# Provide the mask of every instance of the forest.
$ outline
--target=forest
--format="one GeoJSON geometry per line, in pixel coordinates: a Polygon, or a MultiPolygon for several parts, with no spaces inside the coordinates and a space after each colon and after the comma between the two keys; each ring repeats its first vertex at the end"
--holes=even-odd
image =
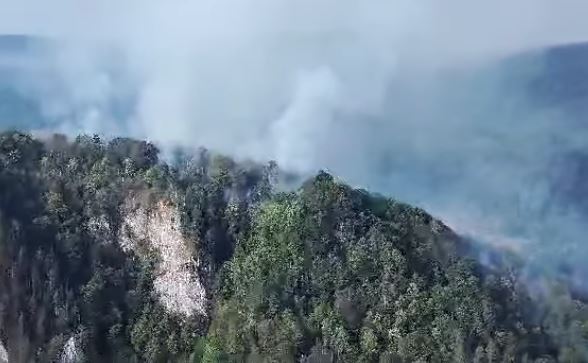
{"type": "Polygon", "coordinates": [[[13,131],[0,134],[0,342],[10,362],[478,362],[588,362],[588,306],[560,281],[523,274],[524,256],[511,256],[502,251],[489,251],[458,235],[423,210],[383,196],[350,187],[324,171],[295,186],[284,181],[288,176],[273,161],[266,164],[235,160],[204,149],[180,150],[164,155],[150,142],[123,138],[108,140],[86,135],[71,139],[59,134],[39,138],[13,131]],[[477,258],[481,253],[494,255],[496,263],[483,263],[477,258]]]}

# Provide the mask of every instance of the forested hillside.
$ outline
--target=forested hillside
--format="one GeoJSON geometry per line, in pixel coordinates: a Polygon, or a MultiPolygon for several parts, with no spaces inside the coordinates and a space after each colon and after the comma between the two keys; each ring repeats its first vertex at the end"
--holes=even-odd
{"type": "Polygon", "coordinates": [[[71,141],[58,134],[42,141],[18,132],[0,134],[0,341],[11,362],[176,362],[556,362],[585,362],[588,333],[588,311],[583,303],[570,298],[565,287],[536,278],[529,285],[516,266],[482,265],[472,258],[480,254],[475,245],[462,239],[425,212],[393,200],[348,187],[323,172],[305,182],[297,191],[281,192],[275,187],[281,176],[276,164],[238,163],[205,150],[177,153],[168,164],[161,162],[157,148],[150,143],[128,139],[103,140],[83,135],[71,141]]]}

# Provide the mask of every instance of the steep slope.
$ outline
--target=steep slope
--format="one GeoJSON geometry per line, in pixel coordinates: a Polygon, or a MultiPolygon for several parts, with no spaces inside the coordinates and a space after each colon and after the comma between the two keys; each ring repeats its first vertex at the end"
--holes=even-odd
{"type": "Polygon", "coordinates": [[[70,143],[58,135],[42,143],[22,134],[3,134],[0,141],[1,178],[0,217],[1,221],[0,288],[0,339],[5,345],[11,362],[36,360],[51,361],[61,356],[67,347],[83,347],[83,355],[91,361],[125,361],[138,356],[149,361],[185,356],[190,351],[195,337],[206,332],[208,306],[217,271],[229,254],[241,227],[242,208],[263,193],[263,167],[239,168],[227,159],[203,156],[193,160],[180,172],[157,162],[157,150],[149,143],[117,138],[106,145],[96,138],[81,137],[70,143]],[[229,201],[235,204],[231,209],[239,213],[233,218],[224,216],[229,201]],[[239,175],[229,179],[228,169],[239,175]]]}
{"type": "Polygon", "coordinates": [[[185,361],[295,361],[310,362],[387,361],[583,361],[588,334],[587,311],[581,302],[570,300],[564,287],[551,291],[546,283],[540,300],[533,300],[515,266],[508,271],[487,268],[470,259],[478,250],[420,209],[345,186],[326,173],[320,173],[294,192],[280,193],[273,190],[278,174],[275,165],[238,164],[228,158],[210,155],[204,151],[179,155],[174,166],[159,162],[157,149],[149,143],[117,138],[107,143],[96,137],[80,137],[70,142],[59,134],[41,142],[21,133],[0,134],[0,342],[6,349],[9,361],[185,361]]]}
{"type": "Polygon", "coordinates": [[[139,206],[131,208],[123,215],[119,243],[124,252],[137,252],[141,248],[158,256],[160,260],[155,272],[154,289],[160,298],[161,303],[171,312],[187,316],[198,314],[206,316],[206,293],[198,275],[195,273],[200,263],[190,248],[194,245],[186,240],[181,233],[181,218],[179,210],[169,203],[160,201],[149,208],[139,206]]]}

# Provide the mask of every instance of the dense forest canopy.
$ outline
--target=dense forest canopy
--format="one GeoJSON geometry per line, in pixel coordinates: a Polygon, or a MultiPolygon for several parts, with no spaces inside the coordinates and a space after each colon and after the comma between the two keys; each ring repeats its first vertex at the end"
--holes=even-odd
{"type": "Polygon", "coordinates": [[[564,285],[542,281],[540,293],[513,264],[484,265],[472,258],[481,251],[422,210],[342,184],[323,171],[292,192],[277,191],[280,169],[274,164],[239,163],[206,150],[178,153],[172,164],[161,162],[157,147],[147,142],[123,138],[104,141],[96,136],[80,136],[71,141],[59,134],[40,140],[16,131],[0,134],[0,341],[11,362],[47,361],[78,362],[404,362],[584,362],[588,356],[588,310],[583,302],[571,298],[564,285]]]}

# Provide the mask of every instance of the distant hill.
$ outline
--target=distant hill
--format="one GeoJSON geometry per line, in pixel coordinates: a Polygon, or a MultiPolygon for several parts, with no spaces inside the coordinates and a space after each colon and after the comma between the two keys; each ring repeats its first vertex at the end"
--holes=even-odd
{"type": "Polygon", "coordinates": [[[42,44],[48,42],[42,38],[23,35],[14,34],[12,35],[0,35],[0,54],[6,55],[7,54],[14,54],[23,53],[31,50],[31,48],[42,45],[42,44]]]}
{"type": "Polygon", "coordinates": [[[572,112],[583,113],[588,110],[588,43],[577,44],[555,47],[542,51],[544,65],[543,72],[529,82],[529,91],[538,104],[555,105],[568,109],[572,112]]]}
{"type": "MultiPolygon", "coordinates": [[[[578,43],[526,52],[494,63],[464,71],[450,72],[446,75],[440,74],[434,84],[439,89],[437,94],[454,95],[440,102],[457,105],[461,102],[480,102],[484,104],[484,110],[492,110],[494,114],[512,114],[513,110],[508,98],[485,97],[483,92],[474,99],[468,98],[467,94],[479,93],[479,89],[500,82],[503,89],[526,99],[539,109],[557,109],[568,117],[575,120],[584,119],[588,106],[588,43],[578,43]]],[[[54,43],[48,39],[18,35],[0,35],[0,129],[17,125],[23,130],[43,124],[40,102],[34,95],[23,90],[23,84],[31,77],[44,77],[43,58],[38,55],[50,53],[54,48],[54,43]]],[[[478,113],[470,116],[476,118],[482,113],[481,108],[478,113]]],[[[407,86],[402,83],[402,89],[397,91],[402,93],[407,86]]],[[[409,91],[406,97],[412,96],[409,91]]]]}
{"type": "Polygon", "coordinates": [[[35,52],[41,52],[46,43],[42,39],[16,35],[5,35],[0,37],[0,129],[16,128],[21,129],[36,129],[46,121],[40,109],[40,101],[27,91],[26,86],[30,77],[39,77],[37,58],[35,56],[35,52]]]}

